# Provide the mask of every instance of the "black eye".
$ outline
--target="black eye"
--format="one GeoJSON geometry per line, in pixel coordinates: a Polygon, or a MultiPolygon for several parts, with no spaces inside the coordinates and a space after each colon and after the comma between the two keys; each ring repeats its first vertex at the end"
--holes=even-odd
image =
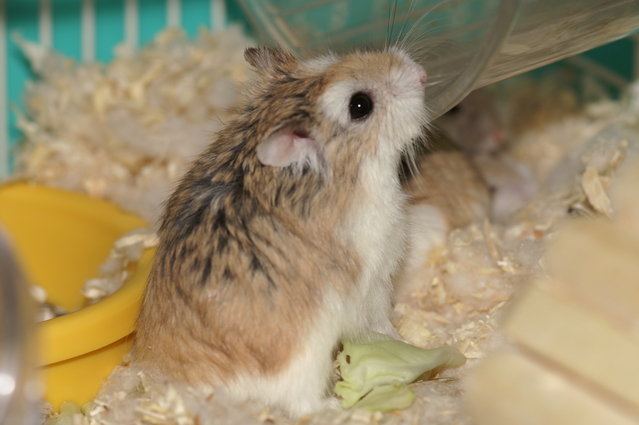
{"type": "Polygon", "coordinates": [[[349,108],[351,119],[356,120],[362,119],[367,117],[373,109],[373,102],[369,96],[364,93],[358,92],[353,95],[350,101],[349,108]]]}

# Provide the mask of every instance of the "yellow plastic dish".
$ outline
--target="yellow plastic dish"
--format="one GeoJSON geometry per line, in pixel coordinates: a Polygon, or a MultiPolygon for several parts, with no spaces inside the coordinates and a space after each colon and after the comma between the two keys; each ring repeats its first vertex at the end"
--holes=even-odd
{"type": "Polygon", "coordinates": [[[155,251],[147,250],[130,277],[121,289],[96,304],[83,308],[84,300],[80,290],[87,279],[98,276],[99,267],[104,261],[118,238],[134,229],[147,226],[145,221],[121,210],[110,203],[67,191],[22,183],[0,186],[0,224],[5,227],[15,247],[17,256],[30,282],[41,286],[47,290],[50,302],[58,304],[70,311],[81,308],[75,312],[37,324],[37,337],[40,370],[45,384],[45,399],[57,410],[63,401],[72,401],[82,404],[93,399],[104,380],[122,360],[129,347],[135,319],[155,251]]]}

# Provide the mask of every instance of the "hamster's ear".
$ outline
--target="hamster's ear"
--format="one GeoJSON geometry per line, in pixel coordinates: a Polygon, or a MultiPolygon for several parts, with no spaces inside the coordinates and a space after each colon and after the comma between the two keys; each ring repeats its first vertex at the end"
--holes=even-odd
{"type": "Polygon", "coordinates": [[[263,140],[257,147],[257,154],[258,158],[262,164],[277,167],[284,167],[295,164],[300,166],[308,161],[312,164],[316,163],[317,155],[317,146],[315,142],[305,130],[293,129],[289,128],[274,132],[263,140]]]}
{"type": "Polygon", "coordinates": [[[258,48],[250,47],[245,50],[244,55],[246,61],[260,72],[272,72],[278,69],[286,69],[295,65],[298,60],[293,54],[288,51],[278,47],[264,47],[258,48]]]}

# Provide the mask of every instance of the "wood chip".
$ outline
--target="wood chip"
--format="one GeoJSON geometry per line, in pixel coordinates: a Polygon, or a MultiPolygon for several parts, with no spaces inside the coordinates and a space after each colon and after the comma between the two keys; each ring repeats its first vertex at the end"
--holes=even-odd
{"type": "Polygon", "coordinates": [[[613,212],[611,203],[602,183],[599,173],[595,167],[587,167],[581,177],[581,185],[591,206],[598,212],[599,212],[610,218],[613,212]]]}

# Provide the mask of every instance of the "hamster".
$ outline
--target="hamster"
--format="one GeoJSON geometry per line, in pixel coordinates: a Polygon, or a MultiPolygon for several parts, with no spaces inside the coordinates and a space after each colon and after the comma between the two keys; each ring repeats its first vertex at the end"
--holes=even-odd
{"type": "Polygon", "coordinates": [[[172,378],[197,387],[223,386],[238,399],[249,399],[280,409],[293,418],[321,409],[325,402],[332,376],[333,354],[341,337],[355,337],[368,330],[397,335],[390,320],[392,280],[406,252],[406,203],[397,172],[402,152],[409,150],[427,122],[424,94],[426,72],[398,47],[378,52],[356,52],[342,56],[332,54],[305,61],[278,47],[248,48],[244,56],[258,76],[248,88],[248,97],[236,116],[196,160],[168,200],[159,234],[160,242],[139,313],[132,351],[133,358],[142,366],[155,369],[172,378]]]}
{"type": "Polygon", "coordinates": [[[492,191],[491,219],[500,220],[506,219],[528,203],[534,196],[538,190],[538,186],[532,175],[523,165],[518,163],[506,152],[507,132],[494,99],[492,99],[487,90],[479,89],[472,92],[454,108],[433,122],[433,126],[438,128],[447,136],[463,151],[467,153],[492,191]]]}
{"type": "Polygon", "coordinates": [[[439,210],[448,230],[465,226],[474,221],[486,219],[489,213],[491,198],[488,187],[474,164],[467,155],[459,151],[439,151],[422,156],[418,164],[418,173],[405,184],[405,192],[409,195],[410,199],[408,203],[409,209],[414,206],[424,204],[431,205],[439,210]]]}
{"type": "Polygon", "coordinates": [[[409,198],[407,206],[410,230],[409,241],[409,253],[397,281],[397,299],[404,299],[413,287],[412,283],[417,281],[421,284],[420,270],[428,266],[430,253],[438,247],[445,245],[449,232],[453,229],[486,219],[490,215],[491,196],[487,185],[474,164],[464,152],[453,150],[441,150],[421,155],[416,164],[416,172],[405,182],[404,189],[409,198]]]}
{"type": "Polygon", "coordinates": [[[472,92],[450,110],[434,121],[434,125],[443,131],[457,146],[470,155],[484,154],[494,152],[503,146],[506,139],[506,130],[494,101],[485,89],[479,89],[472,92]]]}

